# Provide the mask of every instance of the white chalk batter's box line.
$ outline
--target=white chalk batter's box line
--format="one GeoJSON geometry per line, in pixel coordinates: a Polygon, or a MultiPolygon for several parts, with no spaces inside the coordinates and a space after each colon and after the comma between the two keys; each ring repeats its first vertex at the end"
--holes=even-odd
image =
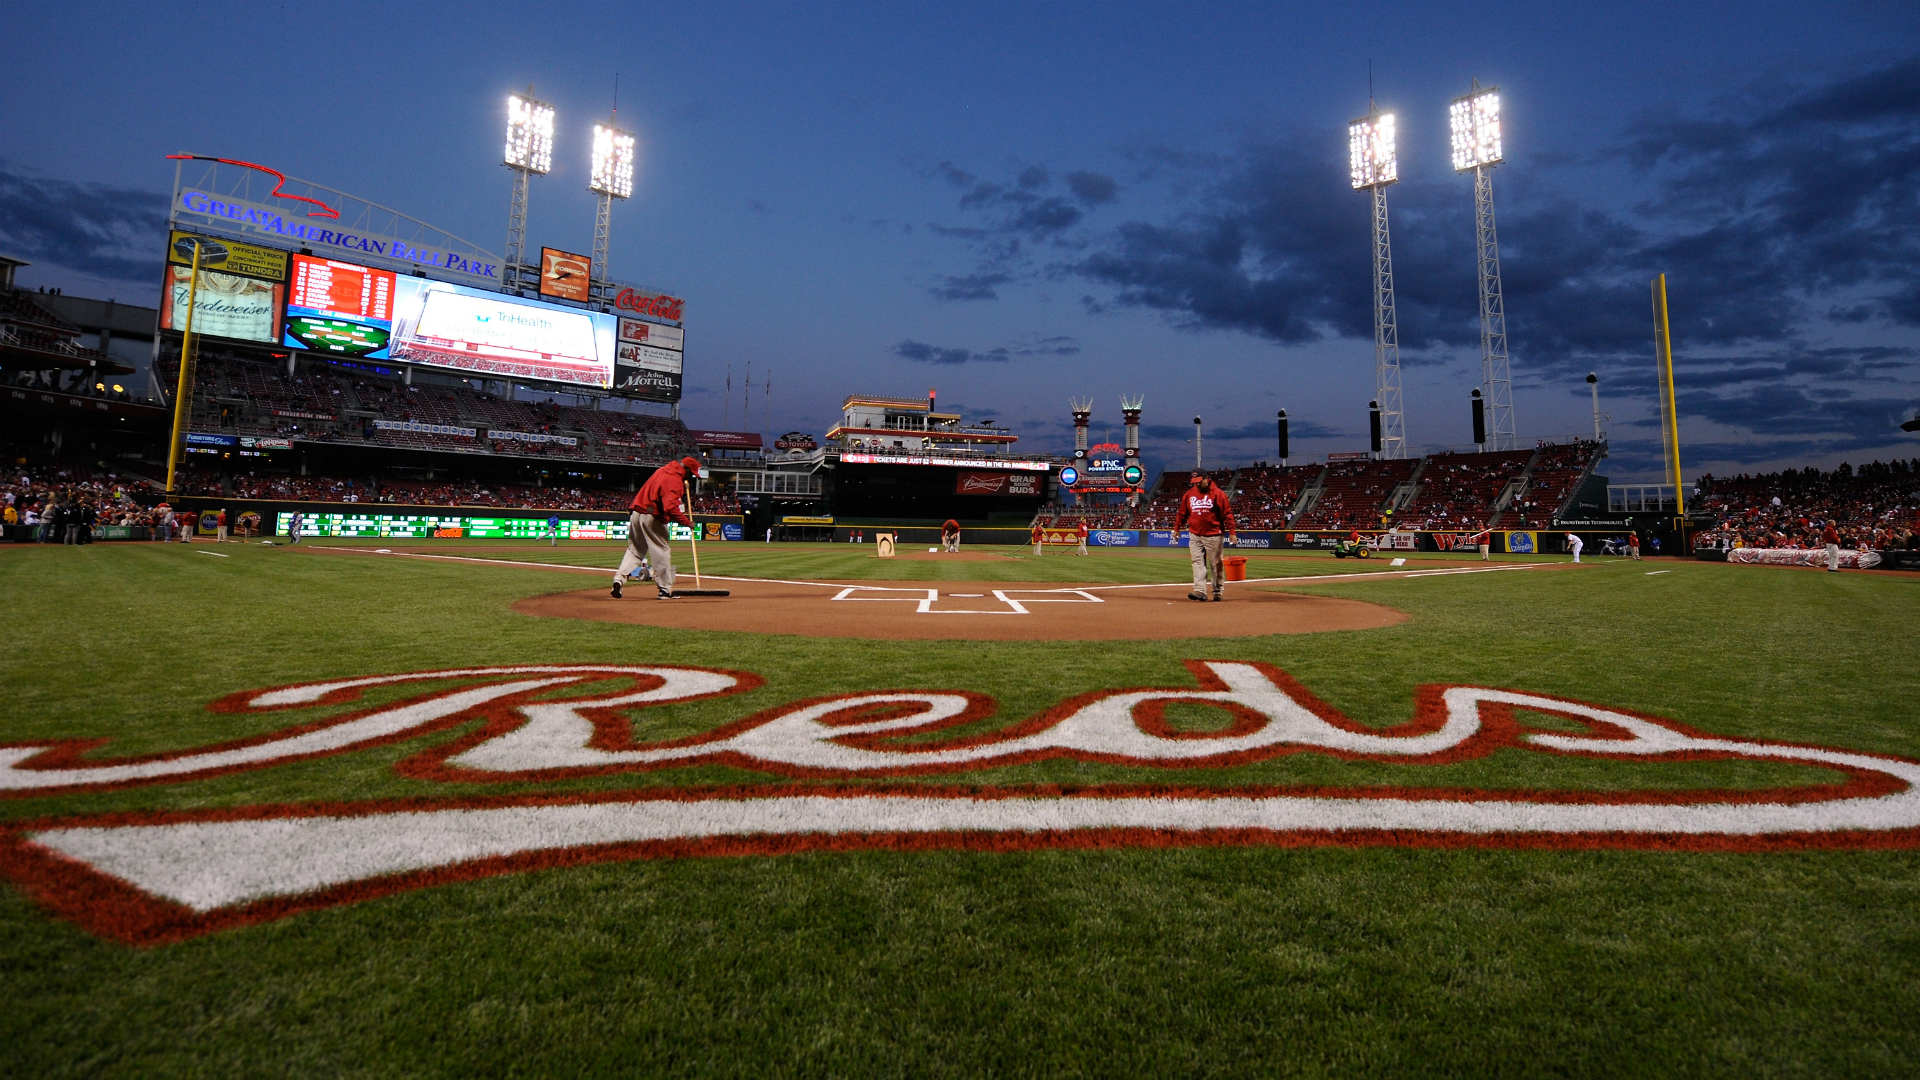
{"type": "MultiPolygon", "coordinates": [[[[992,589],[991,596],[1005,606],[997,609],[981,608],[935,608],[942,598],[938,588],[847,586],[830,598],[834,601],[914,603],[916,614],[952,614],[1023,615],[1030,614],[1027,605],[1047,603],[1105,603],[1100,598],[1083,589],[1017,590],[992,589]]],[[[954,599],[984,599],[985,593],[949,593],[948,597],[954,599]]]]}

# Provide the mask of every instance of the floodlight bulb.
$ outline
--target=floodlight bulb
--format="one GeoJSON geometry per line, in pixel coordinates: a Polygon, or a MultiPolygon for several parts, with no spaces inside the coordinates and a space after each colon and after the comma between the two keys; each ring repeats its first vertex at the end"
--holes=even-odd
{"type": "Polygon", "coordinates": [[[512,93],[507,102],[507,132],[503,160],[506,165],[541,174],[550,172],[555,115],[553,106],[512,93]]]}
{"type": "Polygon", "coordinates": [[[1497,87],[1473,92],[1455,100],[1450,107],[1451,156],[1456,172],[1498,163],[1503,157],[1499,94],[1497,87]]]}
{"type": "Polygon", "coordinates": [[[1397,125],[1394,113],[1372,115],[1350,122],[1350,177],[1352,187],[1357,190],[1397,182],[1397,125]]]}
{"type": "Polygon", "coordinates": [[[594,128],[589,191],[624,199],[631,196],[636,140],[632,134],[598,123],[594,128]]]}

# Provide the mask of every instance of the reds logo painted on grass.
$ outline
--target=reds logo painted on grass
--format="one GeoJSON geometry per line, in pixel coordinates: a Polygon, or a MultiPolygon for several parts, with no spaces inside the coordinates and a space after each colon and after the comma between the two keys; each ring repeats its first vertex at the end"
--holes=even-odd
{"type": "Polygon", "coordinates": [[[21,796],[190,781],[464,729],[462,735],[401,760],[398,772],[423,781],[521,784],[717,763],[779,777],[770,784],[550,795],[325,803],[54,818],[11,824],[0,844],[0,867],[46,905],[105,936],[152,944],[407,889],[562,864],[673,856],[759,854],[862,847],[992,849],[1207,845],[1359,845],[1735,849],[1920,847],[1920,762],[1839,750],[1714,737],[1658,718],[1545,695],[1473,686],[1420,686],[1408,722],[1382,731],[1358,726],[1279,669],[1251,661],[1189,660],[1194,685],[1084,693],[1013,725],[981,733],[996,711],[989,697],[966,690],[873,691],[802,700],[742,716],[698,737],[647,739],[652,710],[761,688],[753,673],[679,666],[531,665],[374,676],[234,694],[211,707],[232,714],[352,706],[368,688],[420,686],[419,694],[242,741],[135,759],[95,755],[97,741],[0,747],[0,795],[21,796]],[[1738,759],[1823,767],[1840,782],[1792,789],[1603,791],[1098,785],[1075,789],[935,785],[920,779],[1058,758],[1155,769],[1235,766],[1302,752],[1384,763],[1447,765],[1511,748],[1564,756],[1670,763],[1738,759]],[[1175,717],[1207,708],[1222,714],[1213,731],[1183,730],[1175,717]]]}

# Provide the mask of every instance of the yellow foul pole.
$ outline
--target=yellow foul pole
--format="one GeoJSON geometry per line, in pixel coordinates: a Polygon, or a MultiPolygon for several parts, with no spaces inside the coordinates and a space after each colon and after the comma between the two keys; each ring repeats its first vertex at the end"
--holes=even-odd
{"type": "Polygon", "coordinates": [[[182,341],[179,358],[179,368],[167,471],[166,492],[170,498],[177,494],[176,478],[190,406],[189,392],[192,383],[193,347],[192,328],[202,245],[198,239],[194,239],[192,260],[182,341]]]}
{"type": "Polygon", "coordinates": [[[1684,515],[1686,511],[1679,451],[1677,412],[1673,375],[1673,364],[1665,276],[1663,272],[1653,280],[1653,304],[1655,320],[1656,346],[1666,478],[1674,490],[1677,514],[1684,515]]]}

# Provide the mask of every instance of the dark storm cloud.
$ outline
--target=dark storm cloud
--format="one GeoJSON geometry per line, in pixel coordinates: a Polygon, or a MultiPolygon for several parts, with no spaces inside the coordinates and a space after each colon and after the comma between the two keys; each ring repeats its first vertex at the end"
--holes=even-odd
{"type": "MultiPolygon", "coordinates": [[[[1886,379],[1911,366],[1913,357],[1814,347],[1828,320],[1872,330],[1920,325],[1920,60],[1910,60],[1811,89],[1769,83],[1711,110],[1636,119],[1587,159],[1544,159],[1498,171],[1503,300],[1515,384],[1583,393],[1588,370],[1608,372],[1603,390],[1616,400],[1652,398],[1652,278],[1666,273],[1672,335],[1694,406],[1718,423],[1762,435],[1787,417],[1813,418],[1827,430],[1871,434],[1892,402],[1851,399],[1848,380],[1886,379]],[[1591,189],[1629,172],[1652,194],[1635,206],[1615,205],[1591,189]]],[[[968,211],[993,210],[990,232],[1049,236],[1056,252],[1072,237],[1085,251],[1038,274],[1084,282],[1081,309],[1097,315],[1120,307],[1156,311],[1181,329],[1238,332],[1289,345],[1330,338],[1371,340],[1373,321],[1367,195],[1349,190],[1338,138],[1319,131],[1248,144],[1226,157],[1163,147],[1130,155],[1141,181],[1165,191],[1164,212],[1108,222],[1043,213],[1046,170],[1030,167],[1018,180],[994,185],[952,166],[968,211]]],[[[1480,340],[1471,181],[1414,176],[1388,189],[1397,323],[1404,365],[1478,355],[1480,340]]],[[[1067,188],[1082,205],[1105,205],[1104,188],[1069,171],[1067,188]]],[[[1009,250],[993,266],[1024,280],[1012,267],[1032,251],[1009,250]]]]}
{"type": "Polygon", "coordinates": [[[957,301],[998,299],[997,289],[1011,280],[1009,275],[1002,273],[984,273],[971,275],[945,277],[929,290],[937,299],[957,301]]]}
{"type": "Polygon", "coordinates": [[[24,175],[0,165],[0,249],[28,261],[54,263],[105,280],[153,287],[164,259],[167,195],[161,192],[121,188],[24,175]]]}
{"type": "Polygon", "coordinates": [[[956,347],[943,347],[908,339],[896,345],[892,353],[899,358],[915,362],[942,365],[956,365],[970,363],[1005,363],[1018,358],[1072,357],[1083,351],[1078,341],[1068,336],[1052,335],[1001,345],[982,351],[956,347]]]}
{"type": "Polygon", "coordinates": [[[1075,198],[1088,205],[1098,205],[1111,202],[1117,197],[1118,185],[1112,177],[1087,171],[1068,172],[1066,179],[1069,189],[1075,198]]]}
{"type": "Polygon", "coordinates": [[[909,339],[898,343],[893,350],[894,355],[908,361],[944,366],[950,366],[984,362],[1003,363],[1010,359],[1008,350],[1003,348],[982,352],[976,352],[963,348],[940,347],[909,339]]]}

